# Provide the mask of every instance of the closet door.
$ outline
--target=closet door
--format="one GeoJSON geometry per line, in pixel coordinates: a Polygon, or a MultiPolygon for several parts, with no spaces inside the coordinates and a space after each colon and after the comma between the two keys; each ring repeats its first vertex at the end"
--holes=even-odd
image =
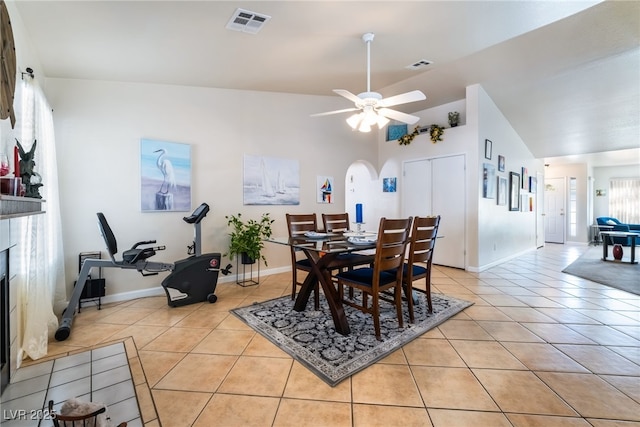
{"type": "Polygon", "coordinates": [[[441,219],[433,262],[436,264],[464,269],[466,264],[465,253],[465,220],[466,216],[465,201],[465,159],[463,155],[445,157],[405,162],[403,166],[403,216],[428,215],[440,215],[441,219]]]}

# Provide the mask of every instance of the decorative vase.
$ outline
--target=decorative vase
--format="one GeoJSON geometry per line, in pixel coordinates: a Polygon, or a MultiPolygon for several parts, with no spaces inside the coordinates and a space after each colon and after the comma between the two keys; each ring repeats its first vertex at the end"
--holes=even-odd
{"type": "Polygon", "coordinates": [[[622,245],[618,244],[614,244],[613,249],[613,256],[615,260],[621,260],[623,256],[623,250],[622,245]]]}

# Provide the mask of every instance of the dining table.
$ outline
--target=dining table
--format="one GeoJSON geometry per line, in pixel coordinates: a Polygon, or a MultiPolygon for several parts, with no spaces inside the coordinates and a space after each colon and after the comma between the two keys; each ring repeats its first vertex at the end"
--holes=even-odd
{"type": "Polygon", "coordinates": [[[331,271],[340,268],[363,264],[363,260],[360,256],[356,261],[346,255],[357,252],[364,252],[371,257],[369,259],[372,263],[376,246],[376,233],[361,231],[357,232],[320,233],[314,232],[294,237],[272,237],[264,241],[292,247],[303,252],[311,264],[311,271],[306,277],[296,298],[293,309],[298,312],[305,310],[310,296],[317,285],[321,286],[328,304],[337,333],[344,335],[350,334],[350,329],[339,292],[335,286],[331,276],[331,271]]]}

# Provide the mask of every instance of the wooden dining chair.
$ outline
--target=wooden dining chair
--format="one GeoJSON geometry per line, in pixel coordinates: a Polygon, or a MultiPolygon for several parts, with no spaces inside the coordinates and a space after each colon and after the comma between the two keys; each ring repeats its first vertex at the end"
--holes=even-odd
{"type": "MultiPolygon", "coordinates": [[[[371,266],[373,262],[374,256],[360,253],[348,253],[344,254],[341,254],[336,257],[337,272],[345,271],[353,268],[359,266],[367,265],[371,266]]],[[[350,231],[350,223],[348,213],[327,214],[323,213],[322,218],[324,230],[329,233],[337,233],[350,231]]],[[[353,290],[351,287],[350,292],[350,296],[353,297],[353,290]]],[[[335,275],[332,276],[336,282],[335,275]]]]}
{"type": "MultiPolygon", "coordinates": [[[[106,406],[90,403],[91,409],[86,413],[79,414],[78,411],[73,411],[69,414],[63,414],[56,412],[53,407],[54,403],[52,399],[48,403],[48,413],[51,417],[54,427],[94,427],[100,425],[98,417],[106,412],[106,406]]],[[[127,422],[122,422],[116,426],[119,427],[127,427],[127,422]]],[[[104,419],[100,422],[104,423],[104,419]]]]}
{"type": "MultiPolygon", "coordinates": [[[[307,232],[314,231],[318,231],[316,214],[292,214],[286,213],[286,220],[288,229],[289,237],[301,237],[307,232]]],[[[301,250],[291,246],[292,276],[292,287],[291,300],[295,299],[296,295],[297,286],[301,286],[303,282],[298,279],[298,272],[301,271],[308,273],[312,271],[311,263],[303,254],[301,250]]],[[[315,292],[315,304],[316,310],[319,309],[319,286],[316,285],[315,292]]]]}
{"type": "Polygon", "coordinates": [[[403,288],[407,303],[410,321],[412,324],[415,320],[414,318],[413,301],[413,290],[419,291],[426,294],[429,312],[433,311],[431,295],[431,275],[433,254],[441,216],[437,216],[421,217],[414,217],[411,232],[407,261],[403,265],[403,288]],[[425,278],[425,289],[417,288],[413,288],[413,282],[425,278]]]}
{"type": "Polygon", "coordinates": [[[328,214],[322,213],[322,219],[325,232],[345,232],[350,230],[349,216],[348,213],[344,213],[328,214]]]}
{"type": "Polygon", "coordinates": [[[335,276],[338,280],[340,296],[343,300],[343,303],[373,316],[376,339],[381,340],[380,321],[380,299],[386,299],[383,292],[393,289],[393,302],[396,308],[399,328],[403,326],[402,313],[402,268],[409,239],[412,217],[405,219],[391,219],[381,218],[377,238],[373,267],[365,267],[341,272],[335,276]],[[343,294],[344,285],[361,291],[361,302],[351,299],[344,299],[343,294]],[[369,305],[369,295],[372,300],[369,305]]]}

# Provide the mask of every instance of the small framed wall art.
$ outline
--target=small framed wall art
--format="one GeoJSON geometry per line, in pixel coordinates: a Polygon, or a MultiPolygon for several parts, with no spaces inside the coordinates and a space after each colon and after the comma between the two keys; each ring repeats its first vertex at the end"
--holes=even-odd
{"type": "Polygon", "coordinates": [[[491,160],[492,156],[492,141],[488,139],[485,139],[485,158],[489,160],[491,160]]]}
{"type": "Polygon", "coordinates": [[[520,174],[514,172],[510,172],[510,182],[509,205],[509,211],[520,211],[520,174]]]}

